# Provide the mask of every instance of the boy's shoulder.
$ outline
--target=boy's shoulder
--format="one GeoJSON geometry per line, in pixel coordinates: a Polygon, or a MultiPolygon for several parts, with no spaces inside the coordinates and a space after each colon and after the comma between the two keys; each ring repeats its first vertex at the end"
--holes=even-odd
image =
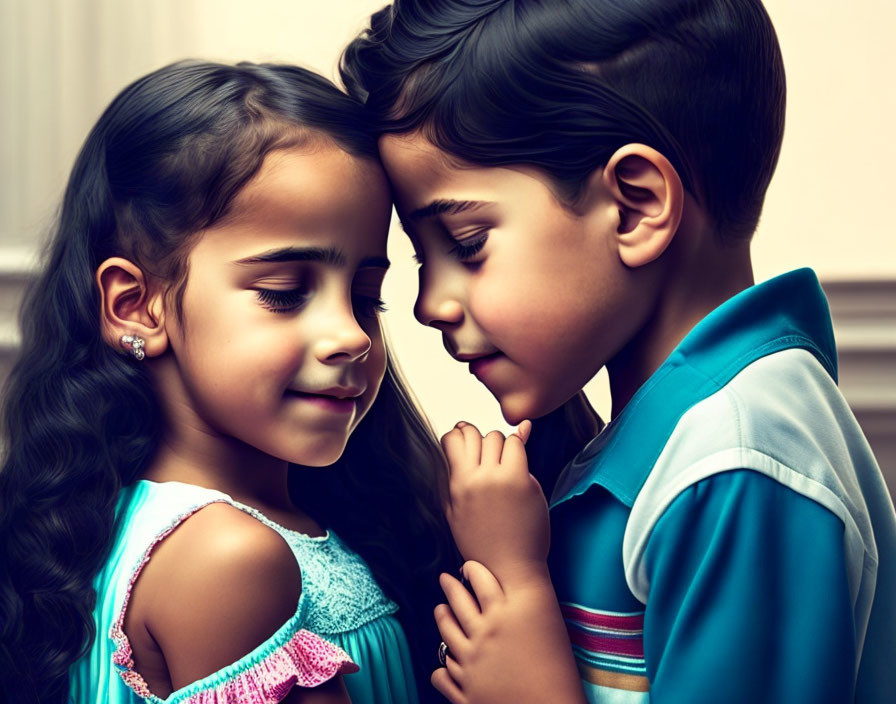
{"type": "MultiPolygon", "coordinates": [[[[628,581],[636,594],[643,589],[644,556],[662,518],[694,488],[741,470],[749,470],[742,481],[727,486],[729,491],[743,491],[747,485],[768,483],[820,506],[842,523],[847,561],[858,583],[867,560],[878,563],[874,522],[892,519],[877,506],[887,493],[879,468],[859,426],[832,378],[809,350],[793,348],[766,355],[746,367],[717,392],[700,401],[682,415],[635,499],[627,523],[623,549],[628,581]]],[[[732,495],[726,499],[730,507],[736,505],[739,498],[732,495]]]]}

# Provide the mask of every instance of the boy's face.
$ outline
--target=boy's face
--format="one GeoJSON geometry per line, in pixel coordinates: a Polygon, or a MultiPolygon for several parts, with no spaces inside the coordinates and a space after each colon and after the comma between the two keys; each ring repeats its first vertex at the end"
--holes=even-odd
{"type": "Polygon", "coordinates": [[[560,204],[543,174],[528,167],[493,168],[456,164],[421,135],[384,135],[379,143],[382,160],[394,187],[398,212],[421,262],[415,314],[420,322],[442,331],[445,347],[456,360],[469,364],[470,370],[498,399],[505,419],[511,423],[545,415],[573,396],[631,339],[645,318],[644,304],[638,300],[634,277],[620,260],[616,238],[619,217],[616,203],[597,186],[591,189],[580,214],[560,204]]]}

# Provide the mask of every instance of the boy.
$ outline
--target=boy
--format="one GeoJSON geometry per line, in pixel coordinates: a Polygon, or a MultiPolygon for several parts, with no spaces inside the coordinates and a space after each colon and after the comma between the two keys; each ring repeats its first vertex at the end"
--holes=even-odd
{"type": "Polygon", "coordinates": [[[453,610],[436,614],[448,651],[432,681],[451,701],[734,702],[891,701],[896,638],[896,515],[876,462],[836,385],[836,352],[826,302],[814,274],[802,269],[754,287],[749,245],[780,150],[784,115],[784,74],[775,32],[759,0],[400,1],[373,16],[370,30],[348,46],[342,76],[379,125],[381,155],[396,192],[396,205],[421,261],[417,319],[442,331],[447,350],[492,391],[509,423],[546,416],[565,404],[605,364],[610,377],[614,419],[545,490],[551,497],[550,579],[538,566],[537,511],[509,466],[517,461],[517,444],[461,426],[443,440],[452,470],[450,520],[461,552],[487,565],[499,583],[477,566],[468,566],[478,604],[456,590],[455,580],[443,580],[453,610]],[[559,600],[582,685],[569,687],[570,658],[555,635],[559,600]],[[521,508],[496,497],[499,487],[514,487],[521,508]],[[501,532],[517,517],[528,544],[501,532]]]}

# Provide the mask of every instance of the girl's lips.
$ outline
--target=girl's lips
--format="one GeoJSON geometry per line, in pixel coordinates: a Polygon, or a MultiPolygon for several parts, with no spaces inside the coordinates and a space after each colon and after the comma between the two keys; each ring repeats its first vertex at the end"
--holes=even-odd
{"type": "Polygon", "coordinates": [[[350,413],[355,410],[359,397],[351,397],[341,398],[334,396],[323,394],[306,393],[297,391],[289,390],[286,395],[312,405],[323,410],[335,413],[350,413]]]}

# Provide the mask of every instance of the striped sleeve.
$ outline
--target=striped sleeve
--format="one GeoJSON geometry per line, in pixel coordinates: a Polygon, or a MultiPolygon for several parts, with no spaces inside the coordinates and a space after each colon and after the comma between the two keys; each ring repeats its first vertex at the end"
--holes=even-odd
{"type": "Polygon", "coordinates": [[[643,558],[649,589],[644,627],[644,649],[652,702],[659,704],[687,704],[722,701],[732,704],[763,702],[852,702],[856,659],[853,614],[844,549],[844,524],[829,510],[756,471],[738,470],[714,475],[686,489],[677,497],[654,526],[643,558]]]}

